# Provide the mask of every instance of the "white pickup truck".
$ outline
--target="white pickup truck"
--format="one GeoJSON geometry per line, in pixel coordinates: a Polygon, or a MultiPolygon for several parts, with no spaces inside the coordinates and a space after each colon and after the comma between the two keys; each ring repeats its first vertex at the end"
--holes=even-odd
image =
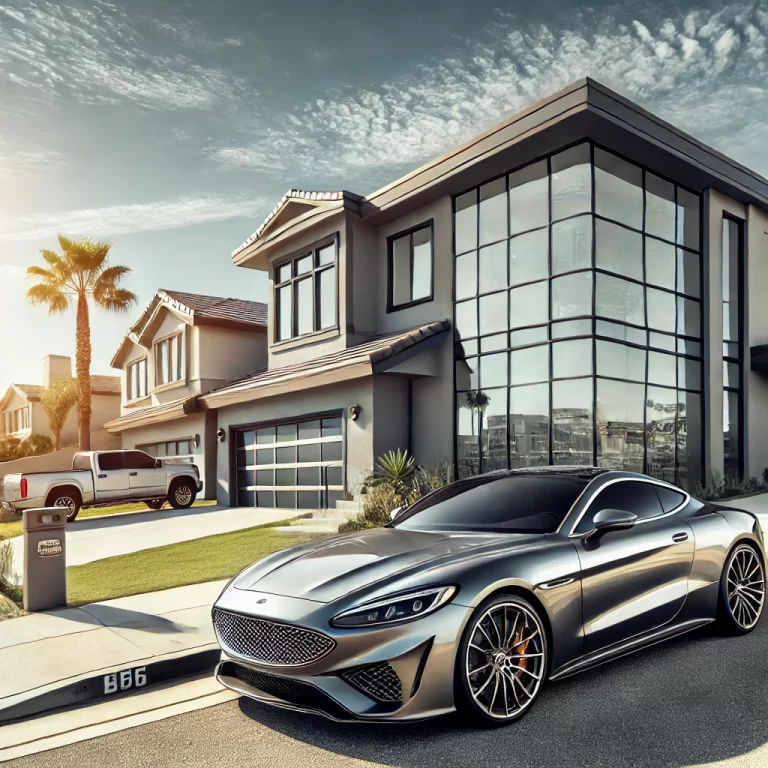
{"type": "Polygon", "coordinates": [[[80,509],[143,500],[150,508],[159,509],[166,500],[176,509],[190,507],[203,487],[198,467],[193,464],[165,462],[139,450],[83,452],[75,454],[71,471],[12,474],[4,476],[0,484],[0,503],[4,508],[19,511],[30,508],[57,506],[67,508],[67,521],[74,521],[80,509]]]}

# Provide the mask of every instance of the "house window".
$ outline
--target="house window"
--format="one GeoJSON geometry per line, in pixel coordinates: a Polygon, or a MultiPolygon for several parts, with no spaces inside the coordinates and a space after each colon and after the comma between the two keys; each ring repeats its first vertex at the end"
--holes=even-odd
{"type": "Polygon", "coordinates": [[[30,428],[30,408],[26,406],[12,411],[8,411],[3,414],[3,423],[5,434],[13,434],[30,428]]]}
{"type": "Polygon", "coordinates": [[[155,348],[155,378],[157,386],[179,381],[184,378],[184,352],[183,335],[179,333],[156,343],[155,348]]]}
{"type": "Polygon", "coordinates": [[[394,236],[388,239],[388,312],[433,300],[433,254],[432,221],[405,232],[394,236]]]}
{"type": "Polygon", "coordinates": [[[129,365],[127,369],[127,400],[133,400],[147,396],[147,360],[144,358],[129,365]]]}
{"type": "Polygon", "coordinates": [[[194,463],[194,453],[193,444],[191,439],[178,440],[140,446],[138,447],[153,457],[160,458],[169,463],[194,463]]]}
{"type": "Polygon", "coordinates": [[[337,308],[336,241],[314,248],[309,252],[274,267],[273,276],[275,287],[275,307],[276,341],[282,341],[337,326],[337,308]]]}

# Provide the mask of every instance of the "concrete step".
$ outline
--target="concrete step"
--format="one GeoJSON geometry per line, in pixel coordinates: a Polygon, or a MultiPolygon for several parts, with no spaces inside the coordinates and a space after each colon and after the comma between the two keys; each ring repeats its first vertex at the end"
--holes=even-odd
{"type": "Polygon", "coordinates": [[[361,505],[359,501],[355,501],[337,500],[335,503],[335,509],[339,511],[351,512],[356,514],[360,512],[361,505]]]}
{"type": "Polygon", "coordinates": [[[333,524],[326,524],[325,521],[317,521],[316,525],[301,525],[277,526],[269,529],[282,534],[291,535],[304,535],[310,533],[315,534],[332,534],[337,532],[339,527],[339,523],[333,524]]]}
{"type": "Polygon", "coordinates": [[[331,527],[335,525],[337,527],[348,520],[348,518],[343,516],[335,516],[333,517],[327,516],[318,517],[302,518],[294,522],[294,527],[315,527],[319,525],[331,527]]]}

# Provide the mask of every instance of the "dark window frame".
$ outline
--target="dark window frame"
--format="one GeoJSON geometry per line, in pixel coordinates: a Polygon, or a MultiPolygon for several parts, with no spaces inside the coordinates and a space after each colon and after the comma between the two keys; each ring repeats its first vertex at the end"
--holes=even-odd
{"type": "Polygon", "coordinates": [[[331,332],[340,328],[339,314],[340,310],[340,286],[339,263],[340,235],[336,232],[277,260],[271,266],[271,271],[273,306],[273,317],[271,339],[273,346],[292,342],[298,339],[305,339],[319,334],[331,332]],[[318,295],[320,283],[316,276],[331,269],[335,269],[335,312],[334,323],[326,327],[320,327],[320,304],[318,295]],[[312,280],[312,315],[313,331],[298,334],[298,318],[297,283],[306,279],[312,280]],[[290,285],[291,305],[291,322],[290,337],[280,338],[280,306],[279,291],[290,285]],[[334,262],[319,266],[318,252],[330,245],[334,246],[334,262]],[[297,272],[296,263],[306,257],[312,257],[312,269],[300,275],[297,272]],[[286,280],[278,283],[278,275],[281,268],[290,264],[290,277],[286,280]]]}
{"type": "Polygon", "coordinates": [[[391,313],[434,301],[435,256],[434,237],[434,218],[387,237],[387,300],[386,313],[391,313]],[[418,299],[398,304],[394,304],[394,285],[393,281],[394,271],[393,261],[394,257],[394,242],[408,236],[410,241],[410,289],[412,294],[413,288],[414,254],[413,237],[415,233],[429,228],[430,262],[430,292],[428,296],[418,299]]]}
{"type": "Polygon", "coordinates": [[[130,362],[126,368],[126,401],[131,401],[145,398],[149,395],[148,374],[148,358],[146,355],[130,362]],[[136,395],[132,390],[133,377],[132,372],[134,367],[141,365],[144,362],[143,391],[136,395]]]}

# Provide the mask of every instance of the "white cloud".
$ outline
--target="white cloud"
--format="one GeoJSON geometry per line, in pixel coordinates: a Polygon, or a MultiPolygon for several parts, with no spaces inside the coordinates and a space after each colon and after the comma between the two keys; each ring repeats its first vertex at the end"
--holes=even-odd
{"type": "Polygon", "coordinates": [[[200,65],[178,47],[198,50],[232,46],[236,41],[230,39],[217,44],[191,23],[180,21],[163,25],[108,3],[98,2],[86,9],[32,0],[8,0],[8,4],[0,6],[0,83],[4,78],[18,87],[49,97],[74,95],[80,102],[91,104],[114,104],[129,100],[150,109],[167,110],[186,108],[206,110],[226,103],[245,88],[244,80],[229,75],[224,69],[200,65]],[[174,53],[166,38],[171,33],[178,43],[174,53]],[[153,46],[150,33],[158,37],[153,46]]]}
{"type": "Polygon", "coordinates": [[[23,279],[26,275],[26,271],[25,268],[17,265],[6,265],[0,264],[0,284],[6,281],[23,279]]]}
{"type": "Polygon", "coordinates": [[[29,241],[54,237],[61,232],[72,236],[87,235],[95,238],[134,233],[175,229],[197,224],[216,222],[242,217],[252,218],[264,210],[265,200],[258,198],[186,197],[174,200],[113,206],[102,208],[65,211],[0,219],[0,242],[29,241]]]}
{"type": "Polygon", "coordinates": [[[62,168],[65,164],[65,156],[59,152],[42,148],[31,149],[14,148],[0,138],[0,179],[14,176],[18,178],[18,174],[48,171],[54,168],[62,168]]]}
{"type": "Polygon", "coordinates": [[[756,170],[768,173],[768,148],[765,143],[733,144],[733,135],[748,136],[744,126],[759,126],[768,122],[768,14],[751,5],[735,5],[715,13],[700,11],[674,18],[661,18],[652,26],[637,20],[627,27],[604,11],[581,13],[570,30],[547,26],[521,27],[518,18],[501,17],[483,39],[467,41],[466,54],[426,65],[409,76],[343,97],[321,96],[287,115],[274,116],[272,123],[255,120],[252,141],[209,148],[209,155],[225,167],[240,167],[278,175],[288,170],[329,176],[329,184],[349,175],[361,178],[385,171],[391,173],[423,163],[577,79],[588,75],[623,93],[701,139],[722,147],[728,146],[735,157],[756,170]]]}

